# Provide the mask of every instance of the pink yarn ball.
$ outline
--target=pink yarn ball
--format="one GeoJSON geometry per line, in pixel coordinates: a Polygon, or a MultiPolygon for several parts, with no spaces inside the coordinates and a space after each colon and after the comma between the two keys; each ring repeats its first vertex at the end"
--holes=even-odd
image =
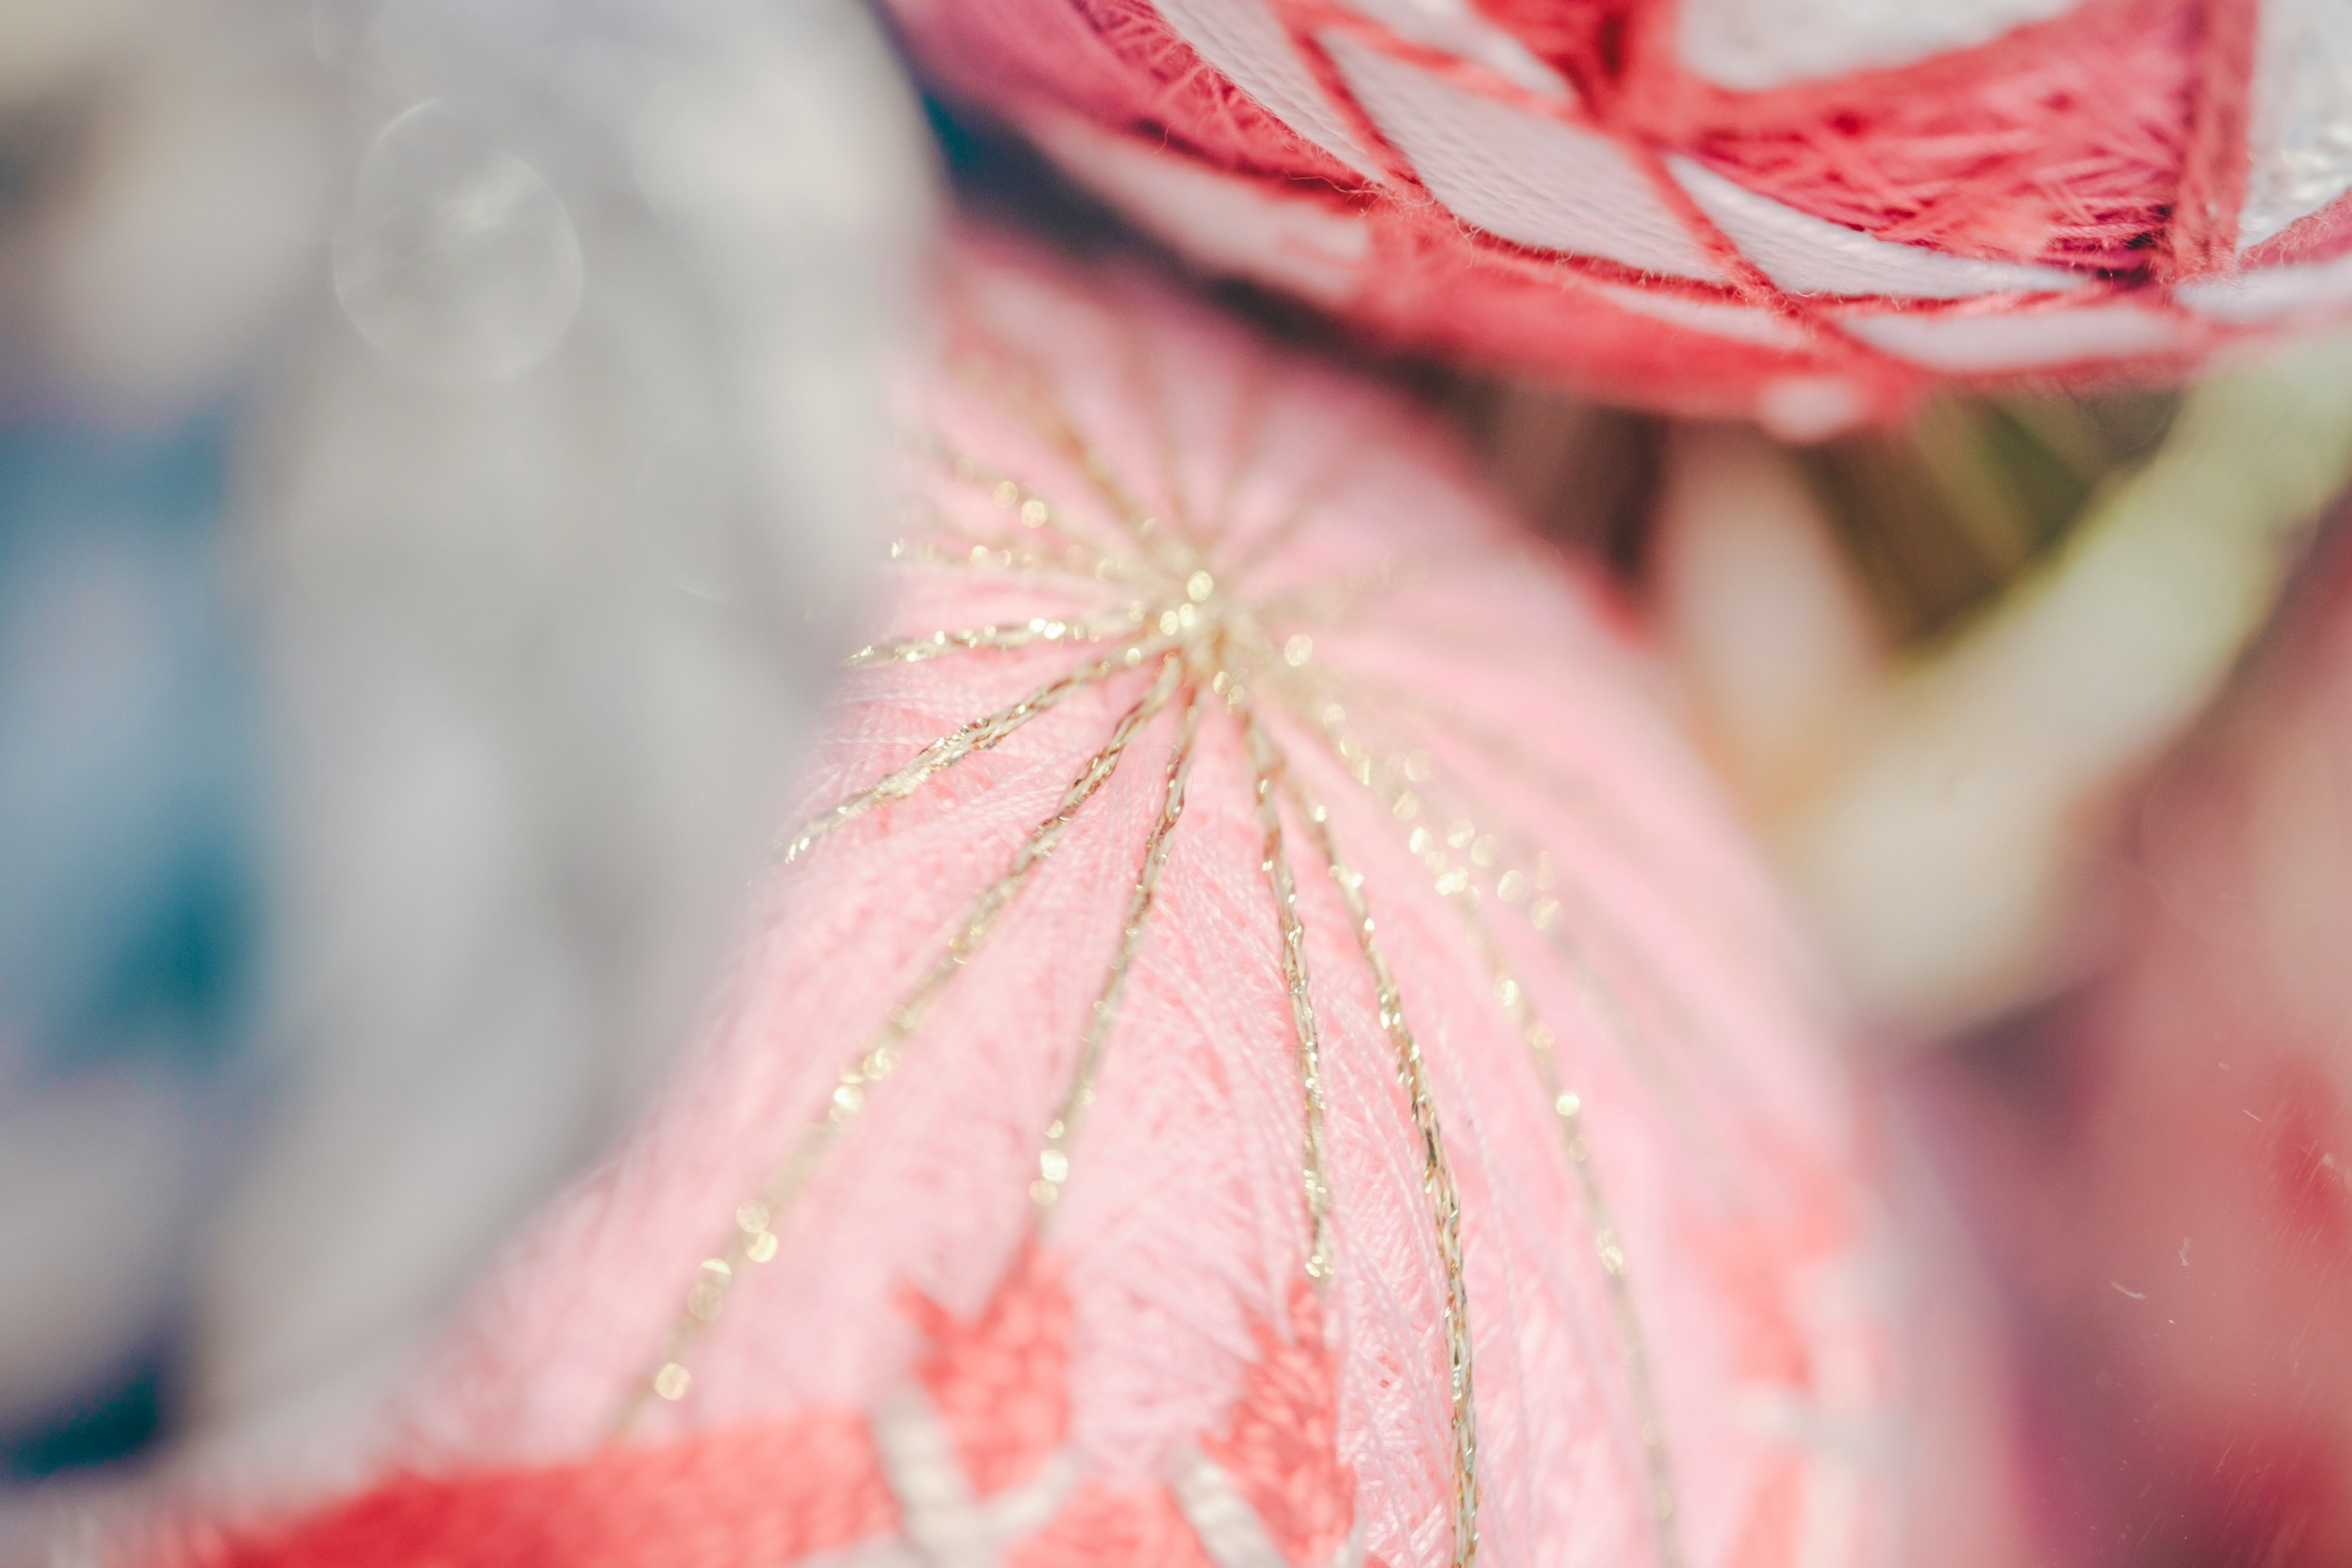
{"type": "Polygon", "coordinates": [[[1887,1524],[1882,1477],[1851,1437],[1885,1421],[1887,1336],[1874,1302],[1853,1107],[1801,948],[1765,879],[1650,689],[1653,677],[1595,583],[1511,531],[1432,431],[1381,393],[1283,358],[1139,282],[1087,289],[975,242],[952,278],[945,366],[909,396],[908,507],[886,626],[834,710],[767,910],[707,1048],[641,1134],[520,1246],[412,1405],[395,1459],[427,1475],[217,1560],[260,1565],[440,1550],[455,1562],[558,1562],[558,1539],[598,1542],[596,1563],[782,1563],[910,1543],[930,1561],[1090,1564],[1579,1563],[1738,1568],[1862,1563],[1887,1524]]]}
{"type": "Polygon", "coordinates": [[[1291,289],[1397,342],[1559,377],[1614,399],[1706,415],[1756,415],[1799,437],[1893,411],[1930,384],[2181,374],[2221,345],[2352,310],[2352,42],[2329,7],[2305,0],[889,0],[919,57],[953,89],[1008,114],[1073,173],[1202,264],[1291,289]]]}

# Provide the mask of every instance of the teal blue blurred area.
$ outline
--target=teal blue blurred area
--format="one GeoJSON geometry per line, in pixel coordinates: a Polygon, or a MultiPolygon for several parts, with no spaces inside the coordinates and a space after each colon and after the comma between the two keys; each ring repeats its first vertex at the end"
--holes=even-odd
{"type": "Polygon", "coordinates": [[[246,1031],[255,892],[256,721],[252,673],[229,589],[220,526],[231,421],[214,413],[154,430],[112,430],[36,422],[0,431],[0,1036],[16,1073],[57,1074],[127,1058],[199,1069],[217,1066],[246,1031]]]}
{"type": "MultiPolygon", "coordinates": [[[[260,769],[258,690],[223,519],[235,426],[230,411],[127,426],[48,416],[0,424],[0,1111],[37,1116],[50,1095],[96,1077],[154,1083],[184,1109],[189,1151],[219,1150],[233,1080],[252,1030],[259,892],[260,769]]],[[[71,1393],[0,1423],[0,1478],[21,1479],[123,1458],[152,1438],[165,1420],[180,1300],[169,1268],[137,1335],[71,1393]]],[[[196,1214],[207,1173],[193,1167],[154,1204],[196,1214]]],[[[59,1195],[36,1192],[11,1199],[37,1205],[59,1195]]],[[[38,1268],[41,1260],[19,1258],[0,1265],[38,1268]]]]}
{"type": "Polygon", "coordinates": [[[110,1374],[65,1404],[44,1412],[35,1421],[0,1437],[0,1483],[33,1483],[136,1458],[166,1433],[168,1394],[177,1357],[177,1337],[169,1326],[123,1355],[110,1374]]]}

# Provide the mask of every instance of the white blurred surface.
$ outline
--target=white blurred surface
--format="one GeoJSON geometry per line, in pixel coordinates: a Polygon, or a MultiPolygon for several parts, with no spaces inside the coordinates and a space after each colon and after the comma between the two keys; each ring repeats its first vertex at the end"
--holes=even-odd
{"type": "Polygon", "coordinates": [[[24,0],[0,13],[0,108],[29,102],[64,127],[23,211],[0,226],[0,339],[27,346],[0,374],[0,392],[136,423],[230,404],[247,408],[229,502],[238,609],[260,640],[268,700],[266,1018],[236,1073],[253,1110],[224,1152],[220,1103],[159,1082],[87,1077],[35,1091],[0,1082],[0,1178],[37,1200],[0,1205],[0,1417],[28,1413],[142,1347],[195,1279],[195,1361],[185,1414],[215,1466],[332,1465],[333,1445],[500,1237],[602,1144],[686,1042],[723,966],[793,769],[802,724],[835,668],[862,595],[886,365],[910,331],[936,181],[912,94],[856,0],[386,0],[381,5],[24,0]]]}
{"type": "Polygon", "coordinates": [[[253,480],[280,750],[276,1049],[289,1087],[270,1136],[227,1211],[207,1266],[199,1398],[208,1419],[253,1429],[426,1326],[499,1237],[626,1116],[688,1036],[725,958],[793,769],[800,725],[827,683],[860,594],[882,365],[904,326],[929,200],[929,165],[911,100],[868,21],[848,0],[580,6],[559,13],[400,0],[355,30],[347,71],[356,115],[376,121],[332,249],[335,306],[293,365],[253,480]]]}

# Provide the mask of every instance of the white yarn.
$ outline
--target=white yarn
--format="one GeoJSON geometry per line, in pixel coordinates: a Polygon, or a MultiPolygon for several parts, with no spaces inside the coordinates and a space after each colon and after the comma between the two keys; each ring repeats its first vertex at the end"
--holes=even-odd
{"type": "Polygon", "coordinates": [[[1059,163],[1118,203],[1141,225],[1188,259],[1216,272],[1243,275],[1329,306],[1344,303],[1360,289],[1371,257],[1371,230],[1360,214],[1289,192],[1271,193],[1258,181],[1170,156],[1155,142],[1109,132],[1073,116],[1035,116],[1025,129],[1059,163]]]}
{"type": "Polygon", "coordinates": [[[2021,25],[2046,20],[2071,11],[2078,0],[1684,0],[1678,9],[1681,58],[1694,73],[1727,88],[1754,91],[1856,70],[1904,65],[1948,51],[1984,44],[2021,25]]]}
{"type": "Polygon", "coordinates": [[[1465,0],[1344,0],[1349,10],[1379,23],[1401,39],[1449,53],[1462,59],[1486,67],[1522,89],[1565,100],[1573,93],[1562,78],[1512,35],[1482,16],[1465,0]]]}
{"type": "Polygon", "coordinates": [[[1290,129],[1368,177],[1377,174],[1377,164],[1352,133],[1341,110],[1330,101],[1292,45],[1282,23],[1264,0],[1154,0],[1168,26],[1208,63],[1290,129]]]}
{"type": "Polygon", "coordinates": [[[2219,278],[2174,286],[2173,299],[2184,308],[2201,317],[2235,325],[2259,326],[2284,321],[2301,314],[2339,309],[2352,300],[2352,254],[2320,262],[2248,270],[2219,278]]]}
{"type": "Polygon", "coordinates": [[[1841,318],[1840,326],[1878,348],[1930,368],[1958,374],[1993,373],[2048,367],[2109,357],[2159,353],[2187,347],[2190,334],[2181,320],[2137,305],[2120,303],[2056,310],[1994,314],[1857,314],[1841,318]]]}
{"type": "Polygon", "coordinates": [[[1368,113],[1440,201],[1462,219],[1503,238],[1538,247],[1603,258],[1654,273],[1715,281],[1724,276],[1624,150],[1608,137],[1526,112],[1454,86],[1437,76],[1334,33],[1322,40],[1368,113]]]}
{"type": "Polygon", "coordinates": [[[2258,245],[2352,189],[2352,0],[2263,0],[2259,15],[2255,67],[2250,90],[2247,194],[2240,216],[2240,246],[2258,245]]]}
{"type": "Polygon", "coordinates": [[[1763,309],[1727,300],[1699,299],[1658,289],[1614,285],[1591,279],[1582,285],[1621,309],[1709,335],[1784,350],[1802,350],[1814,344],[1813,333],[1799,321],[1763,309]]]}
{"type": "Polygon", "coordinates": [[[2083,277],[2059,268],[1964,258],[1914,246],[1882,241],[1864,232],[1804,213],[1735,184],[1687,158],[1676,156],[1667,160],[1672,174],[1717,227],[1775,283],[1793,293],[1935,299],[1962,299],[2021,290],[2065,290],[2082,287],[2083,277]]]}

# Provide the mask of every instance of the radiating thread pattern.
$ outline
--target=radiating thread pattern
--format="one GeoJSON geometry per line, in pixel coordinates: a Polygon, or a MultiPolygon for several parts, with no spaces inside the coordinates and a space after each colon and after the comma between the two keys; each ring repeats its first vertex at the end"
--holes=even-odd
{"type": "MultiPolygon", "coordinates": [[[[1280,698],[1284,679],[1313,655],[1306,633],[1276,642],[1262,617],[1353,606],[1414,578],[1398,570],[1247,607],[1224,600],[1202,551],[1148,510],[1061,416],[1041,412],[1041,434],[1087,477],[1144,557],[1133,563],[1097,553],[1062,524],[1060,510],[1028,486],[934,445],[942,469],[1053,543],[1053,558],[974,535],[967,555],[901,540],[891,552],[903,564],[1045,570],[1152,586],[1152,598],[1116,616],[1042,616],[876,644],[853,659],[867,666],[1131,637],[1124,646],[926,745],[911,760],[811,821],[779,848],[794,861],[835,830],[998,743],[1076,693],[1158,658],[1158,673],[1003,873],[972,903],[956,934],[847,1069],[767,1187],[738,1207],[729,1243],[704,1264],[655,1373],[622,1418],[625,1426],[649,1394],[677,1399],[689,1384],[685,1356],[715,1318],[742,1265],[775,1256],[777,1223],[864,1108],[868,1092],[892,1074],[931,1005],[1121,762],[1138,732],[1181,694],[1183,717],[1167,764],[1160,811],[1144,844],[1116,948],[1090,1008],[1064,1094],[1044,1131],[1029,1193],[1034,1225],[1046,1225],[1072,1173],[1074,1144],[1158,899],[1197,752],[1204,673],[1239,730],[1263,833],[1263,868],[1279,919],[1280,957],[1302,1099],[1301,1188],[1308,1237],[1305,1272],[1319,1285],[1332,1274],[1323,1049],[1282,806],[1300,817],[1348,911],[1415,1131],[1443,1281],[1452,1456],[1454,1563],[1467,1568],[1478,1553],[1479,1502],[1475,1374],[1461,1210],[1428,1068],[1375,927],[1363,874],[1342,857],[1328,811],[1311,798],[1251,703],[1252,685],[1280,698]]],[[[1421,848],[1438,893],[1464,914],[1499,1001],[1536,1061],[1585,1205],[1632,1382],[1662,1564],[1678,1568],[1674,1492],[1637,1317],[1625,1285],[1625,1259],[1585,1137],[1581,1098],[1565,1086],[1551,1037],[1477,909],[1479,889],[1470,870],[1421,848]]],[[[1402,820],[1406,786],[1343,730],[1334,705],[1303,715],[1352,776],[1402,820]]],[[[1540,857],[1534,871],[1504,870],[1503,901],[1546,879],[1540,857]]],[[[1538,898],[1523,912],[1548,936],[1559,906],[1538,898]]],[[[1253,566],[1268,547],[1261,538],[1243,545],[1253,566]]],[[[1303,507],[1281,519],[1280,535],[1299,527],[1303,507]]]]}

